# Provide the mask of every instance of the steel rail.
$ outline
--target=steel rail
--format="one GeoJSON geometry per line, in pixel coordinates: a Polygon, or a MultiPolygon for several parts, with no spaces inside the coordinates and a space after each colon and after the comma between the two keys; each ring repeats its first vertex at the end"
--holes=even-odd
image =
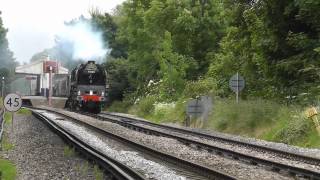
{"type": "Polygon", "coordinates": [[[127,145],[129,145],[139,150],[147,153],[151,155],[152,156],[156,157],[165,161],[179,166],[187,169],[191,171],[199,174],[205,176],[210,179],[221,179],[232,180],[237,179],[237,178],[214,169],[189,161],[176,157],[151,147],[148,147],[139,143],[132,141],[113,133],[107,131],[99,127],[97,127],[79,120],[73,117],[71,117],[60,112],[55,111],[50,109],[34,108],[32,109],[36,109],[43,110],[53,113],[57,114],[82,125],[89,127],[89,128],[106,136],[110,137],[127,145]]]}
{"type": "MultiPolygon", "coordinates": [[[[183,137],[174,135],[160,131],[133,124],[132,120],[136,119],[128,117],[120,116],[120,120],[113,119],[94,114],[86,114],[93,117],[111,122],[116,123],[125,127],[141,132],[152,135],[161,136],[175,139],[180,141],[188,145],[192,144],[196,146],[197,148],[201,149],[205,149],[210,152],[215,152],[218,154],[224,154],[234,159],[242,160],[243,161],[248,162],[255,165],[260,164],[270,167],[275,171],[279,171],[283,170],[293,175],[299,175],[307,178],[314,179],[320,179],[320,172],[310,170],[301,168],[264,159],[263,159],[227,149],[225,149],[209,144],[193,140],[183,137]]],[[[165,129],[163,127],[167,128],[171,130],[175,130],[188,133],[190,135],[206,135],[207,138],[212,136],[204,134],[198,132],[193,134],[193,131],[190,131],[169,126],[164,126],[155,124],[155,126],[165,129]]],[[[221,140],[224,140],[228,142],[233,142],[241,144],[247,146],[245,147],[250,147],[251,144],[246,144],[248,143],[238,141],[221,138],[221,140]]],[[[138,121],[146,124],[150,124],[154,125],[154,124],[150,122],[146,122],[141,120],[136,120],[138,121]]],[[[264,148],[257,145],[254,146],[257,148],[264,148]]],[[[306,157],[309,159],[312,157],[306,157]]],[[[285,153],[284,151],[280,153],[285,153]]],[[[303,158],[304,157],[298,157],[303,158]]]]}
{"type": "Polygon", "coordinates": [[[88,157],[93,160],[106,170],[106,171],[111,173],[113,178],[113,179],[126,180],[142,180],[146,179],[141,176],[141,175],[125,165],[107,156],[89,145],[85,142],[81,140],[64,129],[56,123],[40,113],[41,112],[37,112],[32,109],[29,110],[31,110],[33,115],[39,119],[44,120],[42,121],[46,124],[54,131],[64,140],[73,145],[79,151],[84,154],[88,157]]]}
{"type": "MultiPolygon", "coordinates": [[[[115,117],[120,118],[125,118],[121,120],[123,121],[127,121],[129,123],[133,123],[137,122],[143,124],[167,130],[174,131],[180,133],[198,137],[203,138],[210,140],[216,140],[222,142],[230,143],[239,145],[245,147],[249,147],[253,149],[271,152],[285,158],[291,158],[299,161],[308,163],[314,165],[320,165],[320,159],[312,157],[294,153],[281,150],[265,146],[261,146],[256,144],[249,143],[224,137],[217,136],[210,134],[206,134],[206,133],[189,130],[171,126],[153,123],[153,122],[141,120],[136,118],[118,115],[107,113],[101,113],[101,114],[115,117]]],[[[101,115],[90,114],[92,115],[90,116],[94,116],[99,119],[101,115]]]]}

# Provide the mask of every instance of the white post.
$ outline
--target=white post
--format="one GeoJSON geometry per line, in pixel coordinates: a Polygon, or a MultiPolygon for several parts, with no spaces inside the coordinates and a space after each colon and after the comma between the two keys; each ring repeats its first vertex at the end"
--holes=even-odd
{"type": "Polygon", "coordinates": [[[237,71],[237,78],[236,82],[237,80],[237,84],[236,97],[236,103],[240,102],[239,101],[239,74],[237,71]]]}
{"type": "Polygon", "coordinates": [[[50,70],[49,75],[49,88],[48,103],[50,107],[51,105],[52,91],[52,66],[50,66],[49,69],[50,70]]]}
{"type": "Polygon", "coordinates": [[[11,124],[12,132],[13,134],[14,132],[14,112],[11,112],[12,116],[11,124]]]}
{"type": "Polygon", "coordinates": [[[5,83],[4,79],[6,78],[2,77],[2,86],[1,93],[1,97],[4,98],[4,89],[5,83]]]}

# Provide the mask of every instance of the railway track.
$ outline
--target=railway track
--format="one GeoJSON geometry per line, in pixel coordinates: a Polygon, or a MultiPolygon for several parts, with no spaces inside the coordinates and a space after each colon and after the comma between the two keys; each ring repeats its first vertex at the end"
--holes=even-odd
{"type": "MultiPolygon", "coordinates": [[[[32,108],[33,113],[38,117],[44,119],[49,122],[54,123],[40,113],[34,110],[43,110],[52,113],[56,114],[66,119],[68,119],[88,128],[93,130],[106,136],[121,142],[131,147],[140,151],[140,152],[144,152],[149,155],[157,158],[163,161],[180,167],[186,170],[200,175],[209,179],[237,179],[234,177],[226,174],[212,168],[197,164],[193,162],[182,159],[168,154],[159,150],[153,149],[155,148],[145,146],[136,142],[129,140],[111,132],[108,132],[103,129],[84,122],[80,121],[73,117],[71,117],[63,113],[57,112],[53,110],[37,108],[32,108]]],[[[71,136],[72,134],[65,132],[71,136]]],[[[77,138],[74,135],[73,138],[77,138]]],[[[89,149],[88,145],[86,145],[89,149]]],[[[86,142],[81,142],[84,143],[86,142]]]]}
{"type": "Polygon", "coordinates": [[[220,147],[214,146],[210,144],[184,137],[182,134],[186,134],[192,136],[218,141],[225,142],[244,147],[248,147],[255,150],[273,153],[281,157],[283,157],[319,166],[320,164],[320,160],[319,159],[292,153],[270,148],[271,147],[260,146],[253,144],[248,143],[220,137],[207,134],[169,126],[157,124],[129,117],[117,115],[114,115],[103,113],[97,115],[95,114],[85,114],[105,121],[113,122],[136,131],[142,132],[148,134],[166,137],[175,139],[188,145],[192,145],[199,149],[206,150],[209,152],[212,152],[235,159],[250,163],[256,165],[262,165],[266,166],[270,168],[274,171],[282,172],[286,172],[291,175],[297,177],[301,177],[311,179],[320,179],[320,172],[318,171],[303,168],[292,165],[279,162],[272,161],[235,151],[231,149],[224,149],[220,147]],[[170,131],[177,133],[181,133],[179,135],[172,133],[168,133],[170,131]]]}
{"type": "Polygon", "coordinates": [[[309,164],[316,165],[320,165],[320,159],[289,152],[269,147],[265,146],[261,146],[254,144],[236,140],[219,136],[214,135],[206,133],[189,130],[160,124],[157,124],[149,121],[141,120],[137,118],[122,116],[117,114],[107,113],[106,114],[105,112],[98,115],[92,114],[88,114],[91,116],[102,119],[110,117],[114,117],[119,118],[123,121],[127,121],[128,123],[132,123],[136,125],[143,124],[141,125],[146,125],[148,126],[170,131],[189,135],[196,137],[203,138],[209,140],[219,141],[221,142],[234,144],[245,147],[249,147],[253,149],[262,151],[267,152],[274,153],[282,157],[287,158],[294,159],[298,161],[305,162],[309,164]],[[108,117],[103,117],[103,116],[107,116],[108,117]]]}
{"type": "Polygon", "coordinates": [[[80,152],[86,156],[90,159],[94,161],[102,167],[103,167],[104,171],[109,173],[110,179],[129,180],[144,180],[144,178],[138,173],[130,168],[115,160],[107,156],[89,145],[60,126],[51,119],[43,115],[39,112],[32,110],[32,114],[39,119],[40,119],[54,131],[63,139],[68,143],[75,147],[80,152]]]}

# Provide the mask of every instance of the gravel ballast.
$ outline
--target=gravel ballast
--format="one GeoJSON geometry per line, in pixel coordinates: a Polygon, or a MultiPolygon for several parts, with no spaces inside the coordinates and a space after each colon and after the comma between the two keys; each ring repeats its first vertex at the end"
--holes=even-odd
{"type": "Polygon", "coordinates": [[[269,171],[264,168],[243,163],[227,158],[222,157],[205,151],[201,151],[194,149],[179,142],[173,139],[148,135],[141,133],[129,130],[126,128],[116,124],[98,120],[93,118],[75,113],[62,110],[54,109],[64,114],[75,118],[87,123],[103,129],[110,132],[117,134],[130,140],[162,151],[178,157],[184,159],[216,169],[236,177],[240,179],[291,179],[293,178],[275,172],[269,171]]]}
{"type": "MultiPolygon", "coordinates": [[[[314,171],[319,171],[320,173],[320,165],[314,165],[299,161],[292,159],[282,157],[275,153],[259,150],[252,148],[223,141],[212,139],[203,138],[186,134],[178,132],[172,131],[168,129],[161,128],[145,124],[139,124],[139,126],[154,130],[168,134],[174,135],[180,137],[186,138],[191,140],[218,147],[226,149],[231,149],[236,152],[243,154],[249,154],[254,157],[261,158],[275,162],[279,162],[283,164],[290,164],[293,166],[301,168],[308,169],[314,171]]],[[[220,134],[218,137],[222,137],[220,134]]],[[[276,144],[280,144],[278,143],[273,143],[276,144]]],[[[252,144],[254,143],[250,143],[248,144],[252,144]]],[[[235,140],[234,137],[233,140],[235,140]]],[[[104,116],[107,117],[109,116],[104,116]]],[[[117,119],[119,118],[114,118],[117,119]]],[[[229,139],[231,138],[226,138],[229,139]]],[[[246,142],[249,140],[245,141],[246,142]]],[[[310,151],[313,152],[315,151],[310,151]]]]}
{"type": "MultiPolygon", "coordinates": [[[[223,138],[230,139],[237,141],[245,142],[251,144],[268,147],[288,152],[305,156],[314,157],[320,159],[320,149],[310,148],[304,148],[290,145],[282,143],[272,142],[254,138],[245,137],[234,135],[219,132],[211,130],[203,129],[190,128],[170,123],[172,124],[165,124],[165,125],[184,129],[196,132],[198,132],[215,136],[223,138]]],[[[107,113],[113,115],[117,115],[132,118],[143,121],[147,121],[147,120],[140,118],[137,117],[133,115],[121,113],[107,113]]]]}
{"type": "MultiPolygon", "coordinates": [[[[110,147],[110,141],[105,143],[104,138],[98,137],[95,133],[86,128],[72,122],[63,120],[56,120],[55,122],[61,126],[61,127],[65,128],[70,132],[80,138],[86,142],[91,146],[99,150],[105,154],[108,155],[114,159],[121,162],[130,167],[137,170],[142,173],[145,177],[149,179],[166,180],[168,179],[173,180],[185,180],[186,178],[182,176],[177,175],[174,171],[158,163],[144,158],[138,152],[134,151],[123,150],[110,147]]],[[[47,116],[49,114],[43,113],[43,115],[47,116]]]]}
{"type": "Polygon", "coordinates": [[[9,142],[14,145],[13,149],[5,151],[0,151],[0,156],[11,161],[16,165],[17,171],[17,180],[37,179],[35,180],[54,179],[95,179],[92,165],[88,163],[88,161],[79,156],[74,153],[67,156],[64,154],[64,150],[67,146],[60,137],[55,134],[44,124],[41,121],[30,115],[16,115],[14,121],[14,128],[12,129],[10,124],[5,125],[5,135],[9,142]]]}

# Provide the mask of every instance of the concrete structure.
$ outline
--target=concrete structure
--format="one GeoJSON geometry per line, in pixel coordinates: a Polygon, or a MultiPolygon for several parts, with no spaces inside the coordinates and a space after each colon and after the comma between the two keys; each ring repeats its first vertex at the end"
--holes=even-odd
{"type": "Polygon", "coordinates": [[[63,108],[67,99],[66,97],[68,92],[68,76],[69,70],[61,66],[59,62],[47,59],[43,59],[31,63],[16,67],[15,71],[16,75],[16,80],[10,84],[14,88],[10,91],[20,94],[24,105],[40,106],[49,104],[53,107],[59,108],[63,108]],[[50,87],[49,74],[50,71],[52,75],[52,86],[53,96],[61,96],[59,97],[53,97],[48,99],[48,91],[50,87]]]}
{"type": "Polygon", "coordinates": [[[70,72],[65,68],[60,65],[62,64],[56,61],[49,60],[42,59],[44,60],[39,60],[28,64],[16,67],[15,72],[18,75],[23,75],[27,79],[30,81],[30,94],[23,94],[26,95],[39,95],[42,93],[41,90],[50,88],[49,87],[49,73],[46,73],[46,71],[45,67],[48,61],[51,62],[55,62],[57,65],[57,73],[53,73],[53,77],[55,74],[60,75],[66,75],[70,72]]]}

